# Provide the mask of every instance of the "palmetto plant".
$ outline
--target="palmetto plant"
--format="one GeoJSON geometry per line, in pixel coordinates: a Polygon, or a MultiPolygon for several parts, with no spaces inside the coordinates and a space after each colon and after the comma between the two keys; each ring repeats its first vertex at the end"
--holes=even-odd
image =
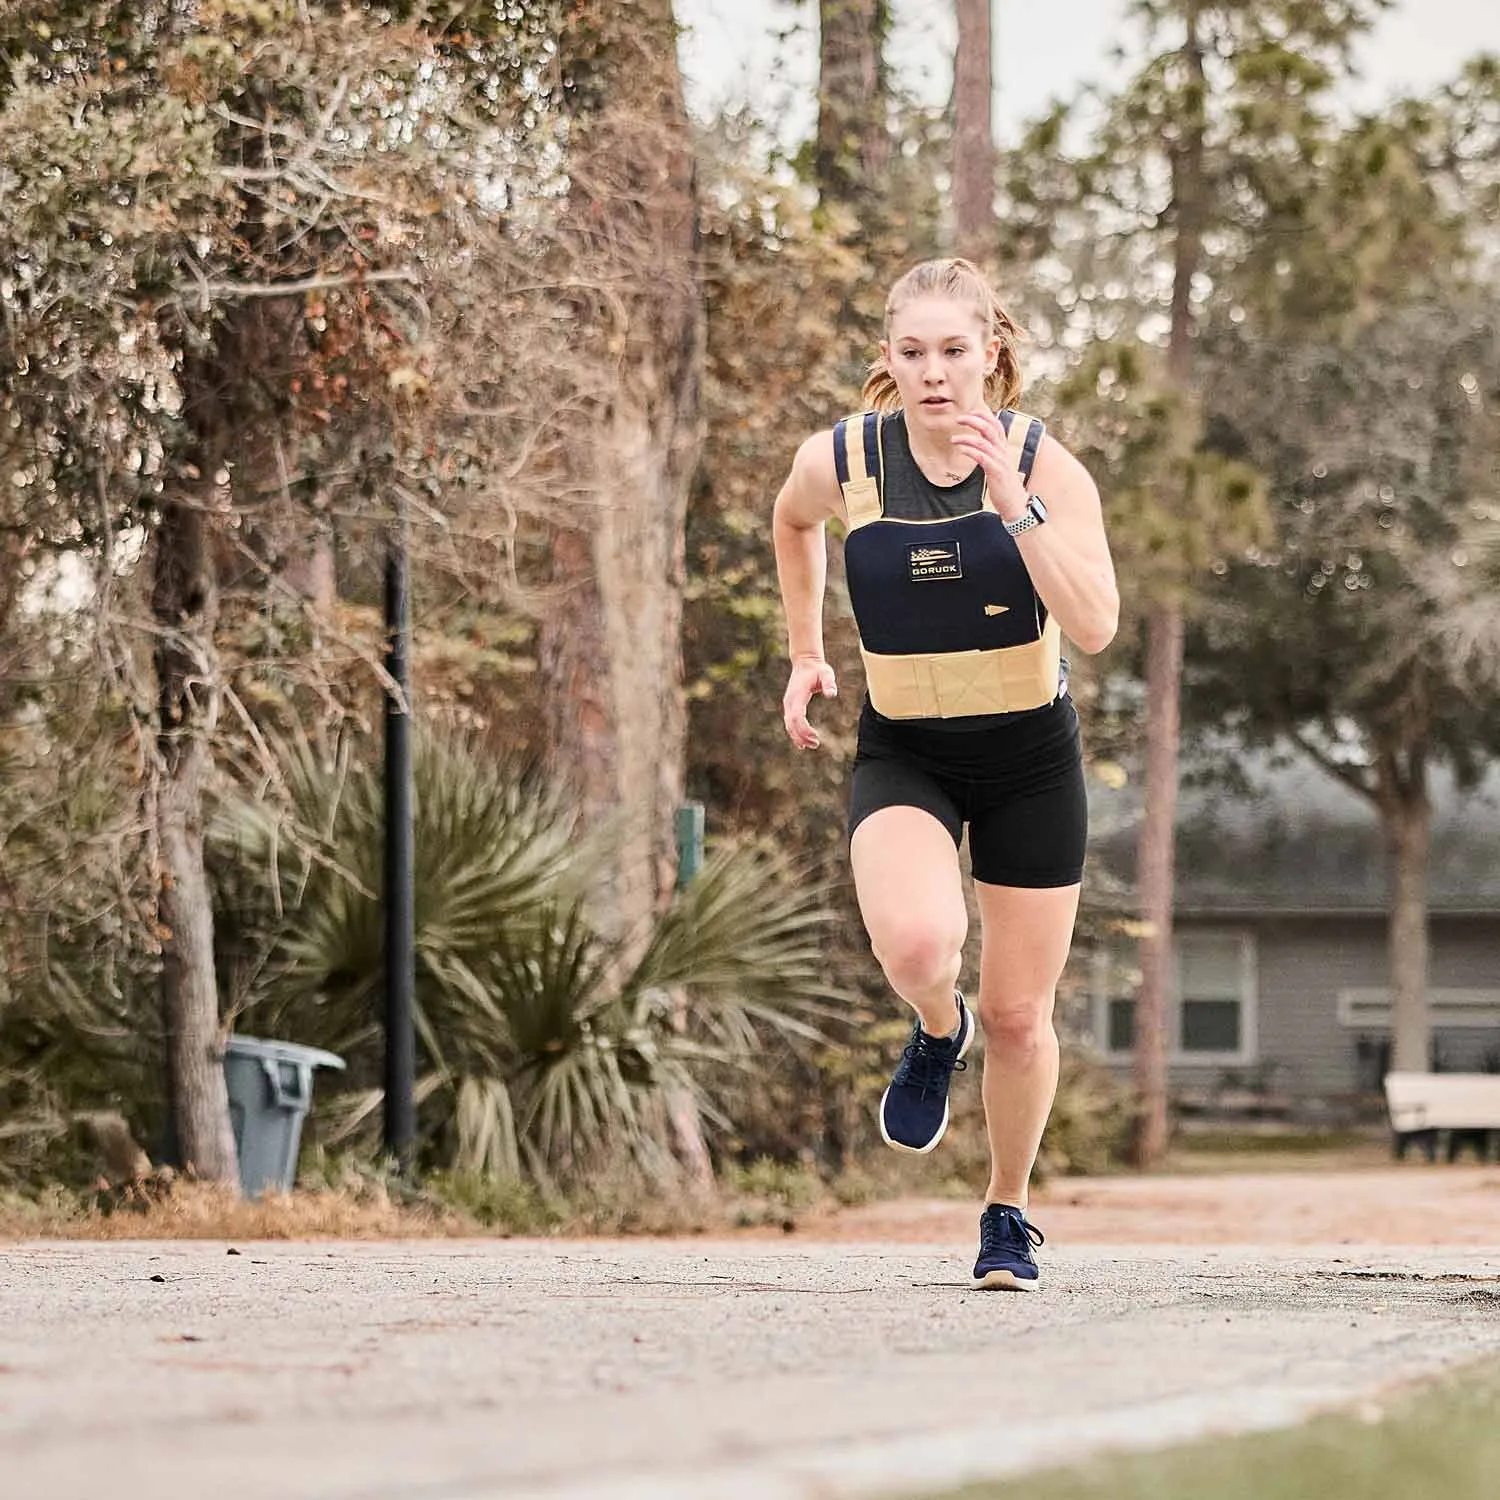
{"type": "Polygon", "coordinates": [[[156,1135],[162,1114],[160,1010],[151,945],[149,884],[132,794],[111,739],[91,733],[94,704],[76,682],[61,680],[35,714],[15,715],[0,738],[0,1178],[26,1179],[76,1167],[87,1175],[87,1164],[65,1149],[74,1120],[97,1110],[125,1110],[144,1140],[156,1135]]]}
{"type": "MultiPolygon", "coordinates": [[[[725,1122],[732,1109],[704,1086],[750,1064],[766,1031],[813,1040],[818,1017],[839,997],[825,982],[819,941],[828,917],[819,886],[782,854],[755,843],[720,848],[662,915],[637,959],[601,937],[589,922],[589,881],[612,851],[607,833],[582,836],[568,807],[532,777],[495,763],[459,737],[431,735],[419,741],[415,763],[417,1012],[421,1118],[428,1160],[461,1170],[553,1180],[623,1153],[648,1166],[669,1160],[668,1100],[675,1093],[695,1097],[706,1120],[725,1122]]],[[[226,804],[213,827],[227,955],[251,978],[241,984],[245,1028],[327,1048],[349,1058],[356,1091],[343,1100],[345,1128],[368,1127],[378,1104],[382,962],[381,906],[382,804],[376,770],[322,762],[307,741],[284,746],[280,795],[226,804]]]]}

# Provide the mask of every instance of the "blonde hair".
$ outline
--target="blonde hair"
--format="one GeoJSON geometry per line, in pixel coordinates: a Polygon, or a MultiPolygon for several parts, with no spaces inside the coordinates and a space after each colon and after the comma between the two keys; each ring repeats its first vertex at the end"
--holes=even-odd
{"type": "MultiPolygon", "coordinates": [[[[966,259],[954,257],[920,262],[905,273],[892,285],[885,306],[884,333],[888,339],[894,315],[909,302],[923,296],[943,296],[971,307],[985,329],[985,340],[999,336],[1000,348],[995,368],[985,379],[985,399],[992,409],[1012,409],[1021,394],[1021,376],[1017,347],[1020,331],[989,286],[980,270],[966,259]]],[[[901,407],[896,382],[882,356],[872,361],[862,394],[865,408],[889,413],[901,407]]]]}

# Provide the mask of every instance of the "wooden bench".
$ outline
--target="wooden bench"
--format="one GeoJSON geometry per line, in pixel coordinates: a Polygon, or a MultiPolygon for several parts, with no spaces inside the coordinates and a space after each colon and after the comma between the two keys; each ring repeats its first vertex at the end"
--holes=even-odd
{"type": "Polygon", "coordinates": [[[1500,1141],[1500,1074],[1391,1072],[1385,1075],[1384,1088],[1393,1135],[1396,1158],[1403,1158],[1408,1145],[1422,1146],[1429,1161],[1436,1159],[1440,1133],[1446,1136],[1448,1161],[1453,1161],[1462,1145],[1473,1145],[1482,1160],[1489,1160],[1491,1147],[1500,1141]]]}

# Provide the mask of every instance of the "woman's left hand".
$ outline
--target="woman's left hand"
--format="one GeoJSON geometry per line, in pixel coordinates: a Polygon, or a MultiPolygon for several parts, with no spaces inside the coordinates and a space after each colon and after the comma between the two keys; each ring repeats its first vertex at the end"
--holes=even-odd
{"type": "Polygon", "coordinates": [[[952,439],[954,449],[982,466],[989,482],[991,500],[1002,519],[1017,520],[1026,510],[1027,494],[1014,461],[1005,430],[998,417],[988,410],[959,413],[956,419],[961,429],[952,439]]]}

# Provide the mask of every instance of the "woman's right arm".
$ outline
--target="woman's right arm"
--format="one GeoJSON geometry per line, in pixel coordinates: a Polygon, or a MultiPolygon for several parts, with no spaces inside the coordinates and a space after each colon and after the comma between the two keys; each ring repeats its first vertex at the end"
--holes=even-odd
{"type": "Polygon", "coordinates": [[[826,520],[842,513],[842,496],[837,482],[831,430],[812,435],[800,447],[774,505],[772,526],[774,550],[787,629],[791,671],[783,703],[784,723],[790,739],[801,748],[815,749],[820,742],[806,715],[813,695],[836,696],[836,677],[824,657],[822,614],[826,577],[826,520]]]}

